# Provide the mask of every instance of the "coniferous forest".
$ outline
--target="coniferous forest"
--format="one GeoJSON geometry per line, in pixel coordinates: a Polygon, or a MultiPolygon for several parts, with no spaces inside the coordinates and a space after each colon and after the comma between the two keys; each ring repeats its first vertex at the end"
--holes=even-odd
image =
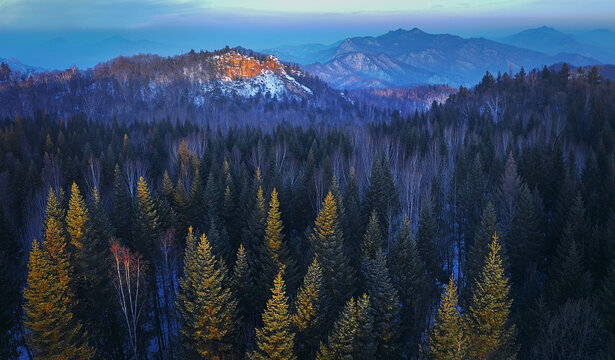
{"type": "MultiPolygon", "coordinates": [[[[351,126],[339,126],[337,122],[279,120],[268,126],[209,122],[169,114],[161,118],[116,117],[104,121],[80,112],[59,116],[34,103],[25,104],[32,112],[4,116],[0,121],[0,359],[78,359],[610,359],[615,352],[615,84],[596,71],[570,70],[565,66],[559,71],[547,69],[494,76],[488,73],[474,88],[460,88],[445,101],[422,111],[401,114],[357,102],[352,113],[366,120],[374,113],[385,120],[356,122],[351,126]]],[[[319,112],[320,119],[337,118],[345,114],[333,104],[319,112]]],[[[289,115],[310,107],[289,104],[289,115]]]]}

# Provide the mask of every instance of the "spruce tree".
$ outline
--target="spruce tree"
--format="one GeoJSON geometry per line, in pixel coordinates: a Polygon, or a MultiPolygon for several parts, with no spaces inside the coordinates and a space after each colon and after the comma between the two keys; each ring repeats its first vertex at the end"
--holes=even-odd
{"type": "Polygon", "coordinates": [[[417,249],[424,262],[431,281],[438,280],[442,281],[444,273],[441,267],[441,263],[438,248],[436,243],[437,239],[437,226],[434,214],[433,205],[431,199],[427,198],[423,205],[420,213],[416,238],[417,244],[417,249]]]}
{"type": "Polygon", "coordinates": [[[556,306],[563,305],[568,299],[580,299],[589,296],[593,287],[593,281],[591,275],[583,263],[583,259],[577,244],[572,237],[572,231],[570,226],[568,226],[563,238],[558,246],[556,257],[553,262],[549,276],[549,285],[548,292],[551,305],[556,306]]]}
{"type": "Polygon", "coordinates": [[[343,305],[346,300],[351,294],[353,290],[354,277],[353,272],[343,251],[343,236],[337,216],[337,205],[332,193],[329,192],[324,201],[318,216],[315,221],[315,226],[310,237],[310,242],[316,256],[322,268],[324,286],[329,304],[329,313],[328,320],[333,321],[332,318],[343,305]]]}
{"type": "Polygon", "coordinates": [[[516,212],[517,202],[522,186],[517,170],[517,166],[514,158],[512,152],[509,152],[506,161],[504,172],[501,178],[501,183],[498,189],[498,213],[500,216],[504,238],[506,239],[514,233],[510,228],[516,212]]]}
{"type": "Polygon", "coordinates": [[[470,251],[467,255],[465,270],[465,291],[462,293],[465,304],[465,299],[469,298],[472,286],[480,275],[484,265],[484,261],[490,250],[489,246],[492,242],[493,236],[498,230],[498,225],[494,205],[490,202],[488,202],[483,213],[480,226],[475,233],[474,239],[470,248],[470,251]]]}
{"type": "Polygon", "coordinates": [[[327,312],[327,303],[325,297],[325,293],[322,270],[316,256],[308,268],[293,304],[293,314],[291,318],[293,326],[296,330],[297,336],[296,346],[298,351],[297,352],[300,358],[312,358],[318,348],[322,328],[327,312]]]}
{"type": "Polygon", "coordinates": [[[283,227],[281,219],[281,214],[279,208],[278,193],[274,187],[271,196],[264,237],[264,247],[267,258],[262,270],[264,279],[273,279],[279,271],[283,271],[290,289],[295,289],[298,275],[296,269],[296,264],[288,249],[287,244],[284,240],[283,227]]]}
{"type": "Polygon", "coordinates": [[[608,333],[610,343],[612,348],[615,348],[615,261],[613,261],[605,278],[602,283],[602,287],[599,293],[597,303],[603,319],[605,329],[608,333]]]}
{"type": "MultiPolygon", "coordinates": [[[[253,274],[250,268],[249,262],[245,248],[241,243],[236,255],[235,264],[233,268],[232,287],[237,299],[238,313],[239,317],[242,321],[244,328],[240,335],[243,337],[250,329],[246,328],[251,325],[253,320],[251,309],[253,306],[253,298],[254,294],[250,291],[254,288],[253,281],[253,274]]],[[[245,346],[248,341],[248,338],[242,338],[242,345],[245,346]]]]}
{"type": "Polygon", "coordinates": [[[486,257],[482,271],[473,286],[471,299],[466,317],[465,330],[468,337],[468,355],[474,359],[484,359],[499,358],[508,359],[516,357],[517,347],[515,343],[516,331],[515,326],[509,323],[510,309],[512,305],[512,300],[509,296],[510,286],[504,272],[504,267],[501,255],[501,247],[498,240],[497,234],[493,234],[493,242],[489,246],[490,251],[486,257]]]}
{"type": "Polygon", "coordinates": [[[363,228],[361,218],[361,204],[359,188],[357,181],[355,169],[351,168],[350,170],[349,179],[344,192],[344,203],[346,210],[346,222],[343,226],[344,237],[346,242],[344,245],[344,249],[350,263],[353,268],[358,268],[360,259],[360,246],[363,234],[363,228]]]}
{"type": "Polygon", "coordinates": [[[376,211],[373,211],[370,217],[366,230],[361,248],[361,255],[363,260],[368,259],[375,259],[378,249],[382,249],[383,241],[382,234],[380,228],[376,211]]]}
{"type": "Polygon", "coordinates": [[[347,301],[343,309],[334,324],[326,344],[321,342],[317,358],[319,360],[356,359],[372,359],[376,358],[376,350],[373,340],[373,317],[370,303],[370,299],[365,293],[361,297],[356,300],[352,297],[347,301]]]}
{"type": "Polygon", "coordinates": [[[86,231],[83,243],[83,260],[86,265],[83,269],[83,309],[86,316],[85,325],[95,343],[97,354],[103,358],[113,356],[113,345],[111,341],[118,342],[118,338],[112,338],[113,334],[120,325],[115,317],[113,306],[111,302],[115,296],[109,272],[109,265],[108,258],[109,244],[113,231],[108,219],[98,191],[95,187],[88,203],[88,217],[86,223],[86,231]]]}
{"type": "Polygon", "coordinates": [[[211,246],[204,233],[201,237],[197,247],[193,244],[195,240],[190,231],[187,241],[186,261],[184,267],[184,274],[185,278],[180,280],[180,292],[178,303],[182,317],[182,333],[186,341],[185,346],[193,352],[204,358],[213,359],[222,359],[233,350],[234,340],[238,330],[237,323],[237,303],[227,283],[229,281],[226,268],[222,262],[214,257],[211,246]]]}
{"type": "Polygon", "coordinates": [[[271,290],[272,296],[268,301],[265,310],[262,315],[263,327],[256,330],[256,349],[248,355],[250,359],[259,360],[292,360],[296,359],[294,352],[294,341],[295,335],[292,331],[292,326],[285,283],[282,276],[283,271],[279,271],[273,282],[274,286],[271,290]]]}
{"type": "Polygon", "coordinates": [[[47,213],[44,229],[44,240],[41,247],[34,239],[28,266],[28,277],[24,295],[25,300],[24,309],[26,317],[24,323],[29,335],[26,340],[37,358],[44,359],[80,359],[92,357],[93,352],[87,343],[87,332],[82,329],[82,323],[74,316],[74,307],[76,303],[74,292],[74,276],[68,252],[66,248],[67,243],[59,214],[63,212],[59,205],[54,191],[50,189],[47,205],[47,213]]]}
{"type": "Polygon", "coordinates": [[[154,256],[155,241],[156,241],[159,229],[159,220],[158,216],[151,193],[147,184],[143,177],[140,177],[138,183],[135,206],[135,212],[134,237],[133,235],[134,246],[137,250],[146,255],[151,262],[154,256]]]}
{"type": "Polygon", "coordinates": [[[513,280],[517,285],[521,285],[528,269],[537,268],[540,264],[540,256],[544,246],[542,232],[540,228],[539,218],[535,208],[533,198],[527,186],[523,185],[521,188],[514,215],[506,243],[511,262],[511,271],[513,280]]]}
{"type": "Polygon", "coordinates": [[[71,188],[71,193],[68,206],[68,210],[66,216],[66,225],[70,246],[71,252],[75,258],[78,271],[82,271],[84,266],[82,266],[83,248],[83,244],[86,231],[86,224],[88,217],[88,211],[82,196],[76,183],[74,181],[71,188]]]}
{"type": "Polygon", "coordinates": [[[400,303],[397,291],[393,285],[386,264],[386,259],[381,249],[377,249],[375,256],[372,259],[364,258],[362,262],[362,276],[365,282],[365,289],[370,298],[370,303],[373,310],[374,322],[374,340],[377,349],[377,353],[387,358],[394,358],[398,356],[398,350],[400,311],[400,303]]]}
{"type": "Polygon", "coordinates": [[[433,285],[428,282],[426,275],[424,264],[419,256],[411,229],[408,217],[404,215],[401,228],[398,232],[389,252],[388,256],[392,282],[398,292],[402,305],[400,315],[400,337],[403,341],[405,353],[410,355],[416,351],[414,347],[419,341],[428,312],[433,285]]]}
{"type": "Polygon", "coordinates": [[[427,359],[434,360],[461,360],[466,358],[467,354],[467,348],[466,339],[464,334],[463,321],[462,317],[459,311],[458,294],[453,275],[451,276],[447,286],[443,293],[434,321],[433,326],[429,331],[427,337],[427,343],[425,347],[421,347],[422,356],[427,359]]]}

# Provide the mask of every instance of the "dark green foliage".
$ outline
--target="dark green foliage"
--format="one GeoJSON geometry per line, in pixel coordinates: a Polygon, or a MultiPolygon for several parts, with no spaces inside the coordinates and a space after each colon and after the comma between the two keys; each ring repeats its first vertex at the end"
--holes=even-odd
{"type": "Polygon", "coordinates": [[[409,219],[404,215],[401,228],[398,232],[388,254],[391,280],[397,291],[402,304],[400,312],[400,338],[402,342],[402,348],[406,354],[413,354],[416,350],[415,344],[419,342],[421,333],[425,325],[428,313],[432,288],[428,282],[424,265],[418,254],[415,241],[411,231],[409,219]]]}
{"type": "Polygon", "coordinates": [[[466,286],[464,293],[466,297],[469,295],[471,288],[480,275],[484,264],[484,260],[488,255],[490,250],[489,245],[492,241],[493,235],[498,233],[498,225],[495,210],[492,203],[488,202],[483,213],[480,226],[476,232],[469,252],[466,257],[467,259],[464,273],[466,286]]]}
{"type": "Polygon", "coordinates": [[[433,205],[430,199],[427,199],[422,207],[419,219],[416,239],[417,243],[417,248],[421,258],[425,263],[426,269],[432,281],[438,278],[441,282],[444,273],[442,268],[441,259],[438,249],[437,243],[437,226],[434,215],[433,205]]]}
{"type": "Polygon", "coordinates": [[[324,282],[328,300],[329,314],[327,318],[329,323],[342,306],[353,290],[354,277],[353,272],[343,251],[343,235],[338,218],[337,205],[332,193],[328,192],[319,214],[315,221],[315,226],[310,237],[310,242],[315,255],[322,268],[324,282]]]}
{"type": "Polygon", "coordinates": [[[308,268],[293,304],[293,313],[291,320],[297,335],[296,340],[297,355],[301,358],[312,358],[318,349],[319,342],[322,337],[322,329],[327,313],[328,300],[326,296],[322,269],[318,261],[316,256],[308,268]]]}
{"type": "Polygon", "coordinates": [[[132,238],[133,210],[132,202],[123,173],[117,164],[114,171],[113,190],[113,208],[111,214],[111,219],[116,229],[116,235],[125,242],[130,242],[132,238]]]}

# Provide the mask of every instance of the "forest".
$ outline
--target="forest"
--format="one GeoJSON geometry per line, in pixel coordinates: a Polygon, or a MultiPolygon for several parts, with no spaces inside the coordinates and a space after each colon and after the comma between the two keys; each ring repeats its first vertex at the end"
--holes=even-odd
{"type": "MultiPolygon", "coordinates": [[[[558,71],[547,68],[512,74],[487,74],[474,88],[460,88],[444,102],[410,113],[379,109],[373,105],[329,103],[316,120],[293,123],[292,117],[261,127],[262,122],[210,123],[171,113],[157,118],[109,116],[103,120],[81,111],[60,116],[33,101],[22,114],[3,114],[0,129],[0,358],[65,359],[610,359],[615,351],[615,83],[602,78],[597,69],[572,71],[565,65],[558,71]],[[378,115],[383,121],[356,121],[345,127],[327,117],[343,118],[345,114],[378,115]]],[[[313,110],[298,102],[281,104],[288,114],[313,110]]],[[[242,112],[263,118],[268,111],[246,105],[242,112]]],[[[220,118],[231,105],[218,108],[220,118]]]]}

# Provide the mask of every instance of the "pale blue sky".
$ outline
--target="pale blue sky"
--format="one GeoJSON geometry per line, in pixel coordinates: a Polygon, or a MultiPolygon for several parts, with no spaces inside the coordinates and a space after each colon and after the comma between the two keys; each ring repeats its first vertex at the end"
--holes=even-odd
{"type": "Polygon", "coordinates": [[[327,21],[331,25],[341,22],[369,22],[373,19],[391,20],[393,28],[404,17],[431,22],[441,19],[456,19],[456,23],[462,23],[465,18],[473,19],[486,26],[495,27],[503,21],[506,26],[534,22],[579,28],[588,27],[612,27],[615,20],[615,0],[590,0],[586,1],[562,0],[516,0],[512,1],[492,0],[356,0],[346,1],[324,0],[184,0],[130,0],[126,1],[114,0],[0,0],[0,29],[102,29],[118,29],[169,26],[220,26],[234,24],[240,26],[246,21],[268,27],[272,18],[282,22],[295,21],[301,24],[309,20],[327,21]]]}
{"type": "Polygon", "coordinates": [[[74,64],[80,67],[87,67],[120,54],[130,55],[136,52],[153,52],[164,55],[173,55],[193,49],[214,50],[228,45],[257,49],[266,49],[279,46],[312,43],[330,44],[348,37],[359,36],[375,36],[400,28],[410,29],[416,27],[430,33],[450,33],[466,37],[477,36],[497,38],[530,28],[546,25],[568,32],[605,28],[615,30],[615,0],[510,0],[352,0],[346,1],[324,0],[45,0],[0,0],[0,58],[15,57],[27,64],[49,68],[64,68],[74,64]],[[118,36],[138,44],[125,44],[118,36]]]}

